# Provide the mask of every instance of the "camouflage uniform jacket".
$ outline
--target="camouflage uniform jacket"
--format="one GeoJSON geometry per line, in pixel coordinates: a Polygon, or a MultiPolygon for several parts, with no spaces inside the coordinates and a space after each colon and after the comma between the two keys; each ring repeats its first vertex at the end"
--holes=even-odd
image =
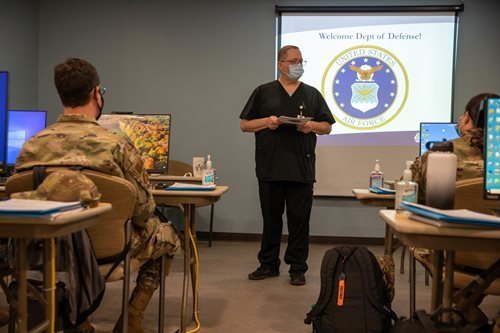
{"type": "Polygon", "coordinates": [[[151,192],[149,191],[147,175],[143,167],[143,162],[138,151],[132,143],[124,137],[116,134],[100,126],[94,118],[81,115],[61,115],[56,123],[41,131],[24,144],[16,162],[16,171],[30,169],[37,165],[50,166],[71,166],[76,165],[124,178],[131,182],[137,188],[137,197],[132,221],[135,227],[145,230],[148,219],[154,214],[155,204],[151,192]]]}
{"type": "MultiPolygon", "coordinates": [[[[452,140],[454,147],[454,152],[457,157],[457,181],[479,177],[483,177],[484,167],[483,154],[480,149],[471,145],[471,137],[466,131],[460,138],[452,140]]],[[[426,152],[423,156],[416,159],[411,168],[413,181],[415,181],[418,185],[418,203],[425,203],[426,180],[427,160],[429,152],[426,152]]]]}

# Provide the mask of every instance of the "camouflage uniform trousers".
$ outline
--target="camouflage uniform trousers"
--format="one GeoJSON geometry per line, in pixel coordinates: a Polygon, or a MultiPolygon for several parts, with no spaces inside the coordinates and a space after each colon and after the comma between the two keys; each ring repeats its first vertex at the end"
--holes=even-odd
{"type": "Polygon", "coordinates": [[[170,222],[164,223],[160,222],[159,217],[153,216],[148,219],[145,229],[137,229],[133,231],[132,236],[131,257],[140,260],[147,260],[140,268],[136,282],[138,286],[154,290],[158,288],[160,280],[160,268],[162,256],[166,255],[167,257],[165,261],[166,265],[165,270],[168,275],[174,254],[180,253],[180,239],[170,222]]]}
{"type": "Polygon", "coordinates": [[[378,262],[382,272],[389,302],[393,301],[395,293],[395,266],[394,261],[392,255],[385,255],[381,256],[375,256],[378,262]]]}

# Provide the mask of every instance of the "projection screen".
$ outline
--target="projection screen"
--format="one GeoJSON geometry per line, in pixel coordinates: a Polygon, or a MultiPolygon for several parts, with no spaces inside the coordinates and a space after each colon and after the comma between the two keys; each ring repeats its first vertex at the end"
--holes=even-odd
{"type": "Polygon", "coordinates": [[[458,21],[457,8],[452,7],[436,12],[432,10],[424,11],[420,8],[401,8],[397,12],[385,6],[383,10],[349,11],[335,12],[335,7],[328,7],[331,12],[303,10],[292,7],[277,7],[277,47],[291,44],[300,47],[306,64],[302,81],[317,88],[323,95],[336,120],[330,135],[319,136],[316,151],[316,173],[315,196],[352,196],[352,188],[367,188],[369,183],[369,173],[373,170],[376,159],[380,160],[381,169],[384,173],[385,180],[393,180],[402,174],[406,160],[414,160],[418,155],[420,122],[449,122],[452,118],[453,85],[458,21]]]}

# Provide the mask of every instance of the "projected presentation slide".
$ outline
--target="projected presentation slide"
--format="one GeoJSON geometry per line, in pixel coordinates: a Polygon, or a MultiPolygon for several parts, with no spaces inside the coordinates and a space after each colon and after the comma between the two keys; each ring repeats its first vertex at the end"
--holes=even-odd
{"type": "Polygon", "coordinates": [[[278,21],[277,46],[295,45],[301,48],[303,59],[307,61],[301,81],[318,89],[324,97],[336,120],[329,135],[318,136],[316,151],[316,182],[313,194],[328,196],[352,196],[352,188],[366,188],[369,184],[368,180],[376,159],[380,161],[385,179],[393,180],[402,175],[406,160],[412,160],[419,156],[420,122],[451,122],[457,21],[457,13],[452,9],[448,12],[426,12],[409,10],[405,12],[331,12],[315,13],[281,12],[278,21]]]}
{"type": "Polygon", "coordinates": [[[302,81],[315,87],[322,92],[337,122],[332,128],[331,137],[321,137],[319,144],[362,145],[417,145],[420,122],[450,122],[452,111],[452,86],[454,61],[455,13],[324,13],[310,14],[282,13],[281,22],[280,46],[291,44],[299,46],[307,63],[302,81]]]}
{"type": "Polygon", "coordinates": [[[157,173],[166,173],[168,169],[170,135],[171,115],[167,114],[157,115],[137,115],[115,114],[102,115],[99,121],[100,125],[120,134],[128,136],[141,153],[144,161],[144,167],[148,172],[157,173]]]}

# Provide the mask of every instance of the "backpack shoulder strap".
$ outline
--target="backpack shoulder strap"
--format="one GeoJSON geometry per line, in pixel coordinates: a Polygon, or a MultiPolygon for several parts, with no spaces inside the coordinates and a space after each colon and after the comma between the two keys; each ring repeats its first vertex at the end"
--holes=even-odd
{"type": "Polygon", "coordinates": [[[380,295],[375,291],[383,289],[385,294],[385,287],[382,282],[383,280],[383,274],[375,257],[366,247],[360,247],[355,251],[354,255],[359,264],[359,267],[362,273],[364,287],[367,292],[367,296],[370,303],[380,312],[389,317],[396,322],[398,319],[396,313],[389,308],[385,299],[380,297],[380,295]]]}
{"type": "Polygon", "coordinates": [[[310,312],[307,314],[307,318],[305,320],[305,324],[310,324],[313,318],[321,314],[330,301],[332,296],[334,275],[340,256],[340,254],[336,248],[334,248],[326,251],[322,261],[321,268],[321,284],[320,293],[317,301],[310,312]]]}
{"type": "Polygon", "coordinates": [[[33,169],[33,188],[35,191],[42,182],[43,182],[46,177],[46,166],[34,166],[33,169]]]}

